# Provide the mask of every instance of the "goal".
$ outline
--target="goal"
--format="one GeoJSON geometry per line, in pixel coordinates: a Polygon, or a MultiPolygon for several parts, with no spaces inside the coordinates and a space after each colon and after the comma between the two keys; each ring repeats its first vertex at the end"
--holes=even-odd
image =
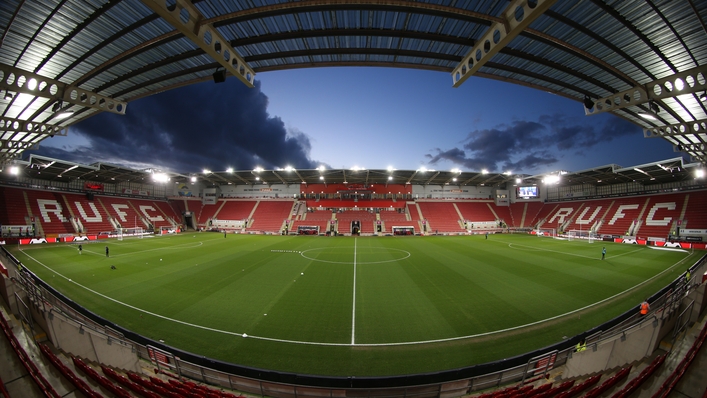
{"type": "Polygon", "coordinates": [[[171,227],[162,226],[159,231],[160,235],[170,234],[174,234],[178,233],[178,229],[176,227],[170,226],[171,227]]]}
{"type": "Polygon", "coordinates": [[[596,238],[595,233],[590,230],[569,230],[566,234],[568,241],[579,240],[577,239],[585,240],[589,243],[593,243],[596,238]]]}
{"type": "Polygon", "coordinates": [[[556,238],[557,236],[556,231],[557,230],[553,228],[549,228],[547,229],[539,229],[535,230],[535,235],[541,237],[545,237],[556,238]]]}
{"type": "Polygon", "coordinates": [[[119,228],[117,231],[117,237],[119,241],[121,241],[127,236],[133,236],[142,239],[144,235],[144,229],[140,227],[135,227],[137,228],[119,228]]]}

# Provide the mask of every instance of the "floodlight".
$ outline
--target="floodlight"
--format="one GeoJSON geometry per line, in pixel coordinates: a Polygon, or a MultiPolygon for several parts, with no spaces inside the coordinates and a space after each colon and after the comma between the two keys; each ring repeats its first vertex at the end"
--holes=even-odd
{"type": "Polygon", "coordinates": [[[62,113],[55,116],[56,119],[64,119],[73,115],[73,112],[71,111],[64,111],[66,112],[62,112],[62,113]]]}
{"type": "Polygon", "coordinates": [[[326,169],[327,168],[323,165],[321,165],[316,169],[319,170],[321,172],[325,171],[326,169]]]}
{"type": "Polygon", "coordinates": [[[13,175],[18,175],[19,173],[19,168],[16,166],[11,166],[9,169],[10,174],[13,175]]]}
{"type": "Polygon", "coordinates": [[[515,181],[518,185],[519,184],[522,182],[522,179],[520,178],[516,178],[515,181]]]}
{"type": "Polygon", "coordinates": [[[450,170],[450,172],[455,173],[461,173],[461,170],[457,168],[454,168],[450,170]]]}
{"type": "Polygon", "coordinates": [[[257,167],[252,171],[256,172],[260,172],[264,170],[263,168],[258,166],[259,167],[257,167]]]}
{"type": "Polygon", "coordinates": [[[320,180],[324,180],[324,176],[320,176],[319,178],[320,180]]]}
{"type": "Polygon", "coordinates": [[[225,82],[226,78],[226,70],[220,70],[220,67],[216,69],[216,70],[212,75],[214,83],[221,83],[225,82]]]}
{"type": "Polygon", "coordinates": [[[152,179],[156,182],[167,182],[169,179],[168,175],[164,173],[153,173],[152,175],[152,179]]]}
{"type": "Polygon", "coordinates": [[[203,174],[209,174],[212,172],[208,169],[203,169],[203,174]]]}
{"type": "Polygon", "coordinates": [[[698,178],[703,178],[705,175],[705,170],[703,169],[699,169],[695,170],[695,177],[698,178]]]}
{"type": "Polygon", "coordinates": [[[451,179],[453,180],[451,181],[456,182],[457,180],[457,178],[455,177],[451,179]]]}
{"type": "Polygon", "coordinates": [[[657,103],[656,103],[653,101],[649,101],[648,106],[649,106],[649,110],[654,113],[657,114],[660,112],[660,108],[657,103]]]}
{"type": "Polygon", "coordinates": [[[292,166],[288,165],[283,169],[286,171],[290,172],[295,170],[292,166]]]}
{"type": "Polygon", "coordinates": [[[229,173],[233,173],[233,171],[234,171],[232,167],[229,167],[226,171],[229,173]]]}
{"type": "Polygon", "coordinates": [[[595,103],[594,102],[589,96],[585,96],[583,102],[586,109],[590,110],[593,108],[594,108],[595,103]]]}
{"type": "Polygon", "coordinates": [[[486,169],[482,169],[481,173],[483,174],[487,174],[490,172],[486,169]]]}
{"type": "Polygon", "coordinates": [[[197,181],[197,177],[196,176],[192,176],[191,178],[191,182],[194,183],[197,181]]]}
{"type": "Polygon", "coordinates": [[[422,173],[426,172],[427,171],[426,167],[423,166],[419,168],[418,171],[422,173]]]}
{"type": "Polygon", "coordinates": [[[392,176],[388,176],[388,180],[392,180],[394,178],[392,176]]]}
{"type": "Polygon", "coordinates": [[[392,166],[388,166],[387,169],[387,171],[391,172],[395,170],[392,166]]]}

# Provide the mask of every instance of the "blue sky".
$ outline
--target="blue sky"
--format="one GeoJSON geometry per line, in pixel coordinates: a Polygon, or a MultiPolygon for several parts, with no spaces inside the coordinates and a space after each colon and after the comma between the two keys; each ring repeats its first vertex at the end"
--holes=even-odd
{"type": "Polygon", "coordinates": [[[557,170],[576,171],[612,163],[629,166],[677,157],[668,143],[661,139],[644,139],[640,127],[608,114],[585,117],[581,103],[538,90],[484,78],[469,78],[460,88],[453,88],[451,76],[447,73],[405,69],[362,67],[302,69],[261,73],[256,76],[256,88],[248,89],[233,76],[221,85],[208,82],[166,92],[129,103],[126,115],[100,114],[71,127],[69,137],[58,137],[42,142],[39,154],[85,163],[106,161],[138,168],[153,167],[184,173],[199,171],[204,168],[213,170],[284,167],[313,168],[321,164],[335,168],[365,167],[371,169],[414,169],[424,166],[430,169],[477,171],[484,168],[491,171],[536,174],[557,170]]]}

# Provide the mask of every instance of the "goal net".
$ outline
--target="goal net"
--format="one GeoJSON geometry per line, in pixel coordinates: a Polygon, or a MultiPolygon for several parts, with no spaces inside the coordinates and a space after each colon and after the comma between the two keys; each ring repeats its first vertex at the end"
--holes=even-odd
{"type": "Polygon", "coordinates": [[[178,229],[175,227],[171,226],[167,227],[168,226],[162,226],[159,231],[160,235],[170,234],[174,234],[178,233],[178,229]]]}
{"type": "Polygon", "coordinates": [[[548,237],[553,238],[557,237],[556,230],[557,229],[551,228],[549,229],[539,229],[535,230],[535,235],[541,237],[548,237]]]}
{"type": "Polygon", "coordinates": [[[117,231],[117,237],[119,241],[121,241],[126,237],[136,237],[142,239],[144,235],[144,229],[141,227],[138,227],[134,228],[119,228],[117,231]]]}
{"type": "Polygon", "coordinates": [[[596,237],[594,232],[590,230],[569,230],[566,234],[568,241],[579,240],[584,240],[589,243],[593,243],[596,237]]]}

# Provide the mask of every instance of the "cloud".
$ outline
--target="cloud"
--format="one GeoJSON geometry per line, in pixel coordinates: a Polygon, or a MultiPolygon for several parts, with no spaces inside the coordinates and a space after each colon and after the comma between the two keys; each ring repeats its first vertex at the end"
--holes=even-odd
{"type": "Polygon", "coordinates": [[[585,151],[599,144],[634,134],[640,129],[631,123],[622,119],[612,118],[599,125],[589,123],[585,120],[578,121],[558,114],[540,116],[537,121],[514,121],[510,123],[501,124],[489,129],[472,130],[462,142],[461,148],[442,149],[436,148],[425,156],[431,166],[443,161],[474,170],[488,169],[490,171],[523,170],[527,172],[538,171],[557,164],[565,156],[583,156],[585,151]]]}
{"type": "Polygon", "coordinates": [[[216,85],[211,82],[188,86],[144,98],[130,103],[124,116],[102,113],[81,122],[71,128],[71,134],[78,134],[83,140],[84,144],[70,148],[43,146],[35,153],[83,163],[106,162],[124,165],[146,165],[184,173],[199,171],[204,168],[215,170],[224,170],[229,167],[237,169],[251,169],[255,167],[274,168],[289,165],[298,168],[315,168],[317,163],[308,158],[312,146],[307,135],[300,131],[286,129],[281,119],[267,114],[268,98],[260,89],[260,82],[256,80],[254,88],[248,88],[236,79],[228,79],[225,83],[216,85]]]}

